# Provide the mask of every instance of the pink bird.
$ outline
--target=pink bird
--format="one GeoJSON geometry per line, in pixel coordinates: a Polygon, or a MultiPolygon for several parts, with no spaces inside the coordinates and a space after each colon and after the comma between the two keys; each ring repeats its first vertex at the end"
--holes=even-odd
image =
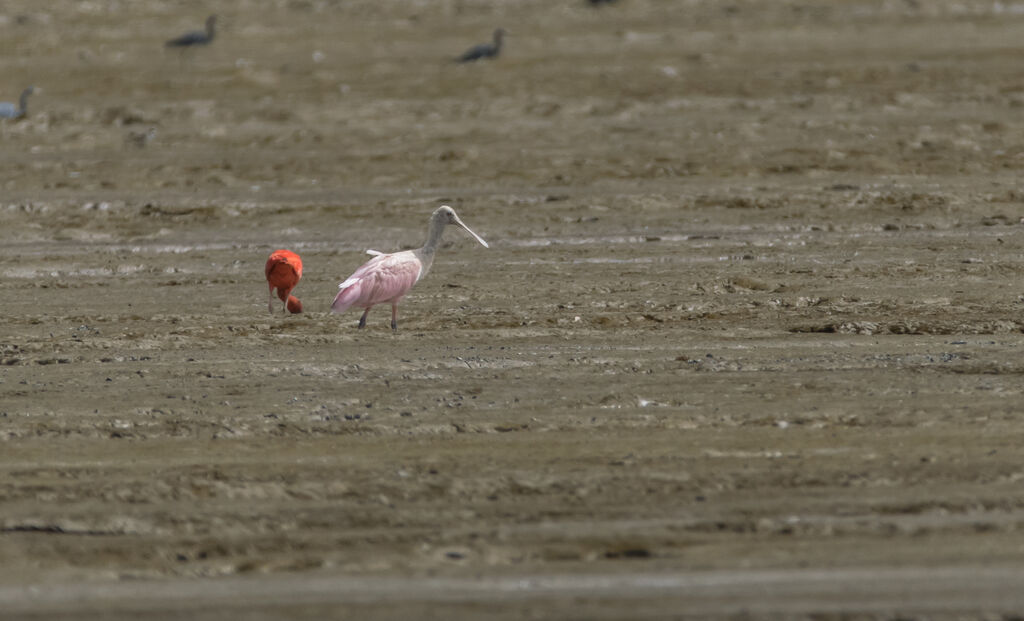
{"type": "Polygon", "coordinates": [[[273,312],[274,289],[277,288],[278,296],[285,304],[285,308],[292,313],[302,313],[302,304],[295,296],[289,295],[301,278],[302,272],[302,262],[300,256],[290,250],[280,249],[270,254],[265,266],[265,272],[269,288],[268,312],[273,312]]]}
{"type": "Polygon", "coordinates": [[[434,211],[429,221],[428,236],[425,245],[419,249],[388,254],[367,251],[377,255],[358,269],[347,279],[338,286],[340,290],[331,307],[332,313],[341,313],[354,306],[365,309],[359,322],[359,329],[364,327],[370,309],[377,304],[390,302],[392,309],[391,328],[397,331],[397,305],[416,283],[428,273],[445,227],[452,224],[464,229],[485,247],[489,247],[487,243],[463,223],[451,207],[444,205],[434,211]]]}

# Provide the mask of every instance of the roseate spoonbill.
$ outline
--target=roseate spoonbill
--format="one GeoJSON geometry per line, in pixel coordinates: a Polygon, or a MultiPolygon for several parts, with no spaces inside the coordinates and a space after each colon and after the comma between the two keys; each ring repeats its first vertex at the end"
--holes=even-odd
{"type": "Polygon", "coordinates": [[[485,247],[490,247],[484,240],[465,225],[450,206],[442,205],[430,217],[426,244],[419,249],[387,254],[378,253],[372,250],[367,250],[375,256],[358,269],[347,279],[338,286],[340,290],[331,306],[331,313],[341,313],[353,306],[365,309],[357,325],[361,330],[364,326],[370,309],[377,304],[390,302],[392,310],[391,329],[397,331],[397,305],[416,283],[428,273],[445,227],[450,224],[458,226],[466,231],[485,247]]]}
{"type": "Polygon", "coordinates": [[[212,42],[215,36],[215,24],[217,20],[217,15],[210,15],[205,22],[205,31],[190,31],[174,39],[167,41],[165,45],[168,47],[181,47],[185,48],[202,45],[206,45],[212,42]]]}
{"type": "Polygon", "coordinates": [[[21,93],[18,105],[8,102],[4,102],[0,103],[0,118],[4,118],[15,119],[24,117],[27,113],[27,102],[28,98],[34,91],[34,87],[30,86],[21,93]]]}
{"type": "Polygon", "coordinates": [[[290,294],[301,278],[302,272],[302,262],[300,256],[293,252],[285,249],[279,249],[272,252],[266,263],[265,272],[269,287],[268,311],[273,313],[273,305],[274,291],[276,287],[278,296],[285,304],[285,309],[293,313],[302,313],[302,304],[298,299],[290,294]]]}
{"type": "Polygon", "coordinates": [[[493,42],[476,45],[465,52],[457,58],[457,62],[464,63],[486,58],[496,58],[500,54],[504,35],[508,33],[503,29],[498,27],[493,34],[493,42]]]}

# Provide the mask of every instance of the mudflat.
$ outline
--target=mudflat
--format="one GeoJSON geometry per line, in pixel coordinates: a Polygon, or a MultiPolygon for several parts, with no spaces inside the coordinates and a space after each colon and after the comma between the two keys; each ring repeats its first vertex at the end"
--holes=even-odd
{"type": "Polygon", "coordinates": [[[1024,424],[1022,420],[1024,80],[1020,64],[1024,15],[1012,2],[742,2],[627,0],[594,8],[581,1],[236,1],[220,3],[217,38],[197,49],[166,49],[162,42],[203,24],[210,9],[199,3],[26,1],[6,2],[0,15],[1,100],[36,85],[25,119],[0,122],[0,608],[5,618],[633,618],[754,616],[758,618],[999,618],[1024,611],[1024,424]],[[491,248],[450,226],[431,272],[400,305],[395,334],[385,305],[358,331],[359,312],[328,314],[338,284],[368,258],[364,250],[393,251],[422,245],[429,213],[447,203],[491,248]],[[268,314],[263,262],[278,247],[303,255],[302,315],[268,314]],[[461,65],[451,60],[501,26],[509,32],[499,58],[461,65]]]}

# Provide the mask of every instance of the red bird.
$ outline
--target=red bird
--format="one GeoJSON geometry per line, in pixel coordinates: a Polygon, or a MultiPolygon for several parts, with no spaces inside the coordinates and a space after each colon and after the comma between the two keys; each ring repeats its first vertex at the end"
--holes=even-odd
{"type": "Polygon", "coordinates": [[[269,294],[268,311],[273,313],[273,305],[274,291],[276,287],[278,296],[285,304],[285,308],[292,313],[302,313],[302,305],[298,298],[289,295],[301,278],[302,272],[302,262],[300,257],[295,253],[285,249],[274,250],[268,258],[265,268],[265,272],[269,287],[269,294]]]}

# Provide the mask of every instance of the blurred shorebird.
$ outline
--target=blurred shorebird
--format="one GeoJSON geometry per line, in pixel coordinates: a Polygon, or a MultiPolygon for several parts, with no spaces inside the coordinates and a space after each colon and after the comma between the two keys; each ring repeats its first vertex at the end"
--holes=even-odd
{"type": "Polygon", "coordinates": [[[185,48],[203,45],[207,45],[213,41],[215,36],[215,26],[217,19],[217,15],[212,15],[207,18],[205,25],[205,31],[190,31],[174,39],[167,41],[165,45],[168,47],[178,47],[185,48]]]}
{"type": "Polygon", "coordinates": [[[498,57],[502,48],[503,39],[507,32],[501,28],[497,28],[493,34],[493,41],[490,43],[485,43],[477,45],[469,49],[456,59],[460,63],[472,62],[481,59],[492,59],[498,57]]]}
{"type": "Polygon", "coordinates": [[[485,247],[490,247],[484,240],[465,225],[450,206],[444,205],[435,210],[429,220],[428,235],[425,245],[419,249],[387,254],[371,250],[366,252],[375,256],[359,268],[347,279],[339,285],[339,291],[331,307],[331,313],[341,313],[354,306],[365,309],[357,327],[364,328],[369,311],[375,304],[390,303],[392,308],[391,329],[397,331],[397,305],[416,283],[428,273],[445,227],[451,224],[464,229],[485,247]]]}
{"type": "Polygon", "coordinates": [[[21,93],[18,105],[10,102],[0,102],[0,118],[15,119],[24,117],[27,113],[27,102],[28,98],[34,91],[34,87],[30,86],[21,93]]]}
{"type": "Polygon", "coordinates": [[[155,127],[151,127],[144,131],[130,131],[125,139],[125,143],[139,148],[144,148],[155,138],[157,131],[155,127]]]}

